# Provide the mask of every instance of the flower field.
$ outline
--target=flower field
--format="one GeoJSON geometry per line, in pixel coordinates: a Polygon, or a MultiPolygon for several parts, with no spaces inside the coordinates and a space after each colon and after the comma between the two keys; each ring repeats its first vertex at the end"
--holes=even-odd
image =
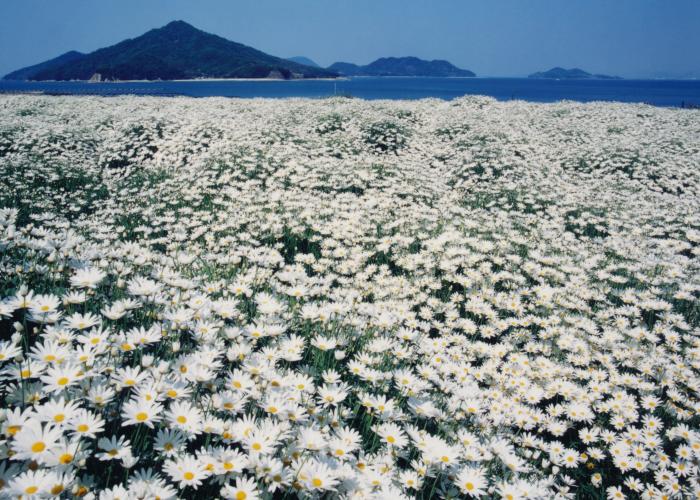
{"type": "Polygon", "coordinates": [[[700,498],[700,111],[605,103],[534,104],[470,96],[452,101],[365,101],[348,98],[263,100],[0,96],[0,498],[300,498],[505,498],[700,498]]]}

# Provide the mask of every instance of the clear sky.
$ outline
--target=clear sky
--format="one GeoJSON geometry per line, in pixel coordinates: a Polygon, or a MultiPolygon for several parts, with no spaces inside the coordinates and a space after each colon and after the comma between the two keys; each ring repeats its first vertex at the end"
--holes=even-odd
{"type": "Polygon", "coordinates": [[[179,18],[201,29],[282,57],[304,55],[325,66],[337,60],[365,64],[379,57],[413,55],[427,59],[446,59],[460,67],[472,70],[481,76],[521,76],[555,66],[579,67],[591,72],[614,74],[626,77],[659,77],[700,76],[700,0],[0,0],[0,75],[56,56],[69,50],[87,52],[133,37],[179,18]]]}

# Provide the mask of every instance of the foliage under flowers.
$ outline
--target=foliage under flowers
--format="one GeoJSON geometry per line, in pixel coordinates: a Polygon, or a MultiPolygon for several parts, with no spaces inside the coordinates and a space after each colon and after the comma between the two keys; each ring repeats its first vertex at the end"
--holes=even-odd
{"type": "Polygon", "coordinates": [[[0,98],[0,412],[0,496],[112,498],[222,497],[240,499],[279,497],[407,498],[661,498],[699,496],[700,424],[700,112],[651,108],[643,105],[499,103],[487,98],[401,102],[121,98],[64,98],[5,96],[0,98]]]}

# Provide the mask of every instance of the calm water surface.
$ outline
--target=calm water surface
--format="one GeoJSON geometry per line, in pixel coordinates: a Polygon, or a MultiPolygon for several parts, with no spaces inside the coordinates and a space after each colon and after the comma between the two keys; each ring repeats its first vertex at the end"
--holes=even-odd
{"type": "Polygon", "coordinates": [[[367,99],[403,99],[438,98],[449,100],[466,95],[488,95],[500,100],[518,99],[535,102],[550,102],[564,100],[571,100],[583,102],[602,101],[639,102],[662,106],[700,105],[700,80],[539,80],[523,78],[440,78],[418,77],[411,78],[391,77],[359,77],[339,80],[255,81],[180,81],[146,82],[91,83],[81,82],[24,82],[0,81],[0,92],[38,92],[64,94],[120,95],[125,94],[148,95],[182,95],[196,97],[218,96],[251,98],[256,97],[276,98],[295,97],[321,98],[338,94],[367,99]]]}

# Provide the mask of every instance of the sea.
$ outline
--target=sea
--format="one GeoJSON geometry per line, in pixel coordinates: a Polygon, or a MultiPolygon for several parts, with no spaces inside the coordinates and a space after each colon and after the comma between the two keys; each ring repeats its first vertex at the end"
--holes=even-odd
{"type": "Polygon", "coordinates": [[[467,95],[485,95],[501,100],[521,100],[533,102],[553,102],[565,100],[584,102],[607,101],[640,103],[668,107],[700,107],[700,80],[559,80],[511,78],[365,77],[354,77],[334,80],[213,80],[167,81],[136,81],[91,83],[85,82],[24,82],[0,80],[0,93],[36,93],[56,95],[135,95],[250,98],[286,98],[291,97],[324,98],[336,95],[366,99],[409,99],[436,98],[448,100],[467,95]]]}

